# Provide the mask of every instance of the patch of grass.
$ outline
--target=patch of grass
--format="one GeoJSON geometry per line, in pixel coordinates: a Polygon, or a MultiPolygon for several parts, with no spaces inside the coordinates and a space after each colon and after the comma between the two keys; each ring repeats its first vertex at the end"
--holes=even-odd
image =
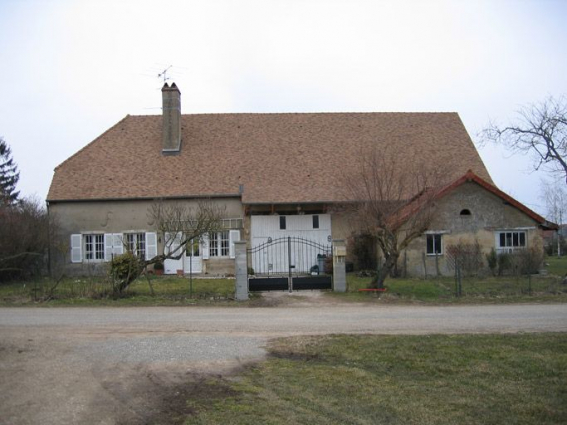
{"type": "Polygon", "coordinates": [[[561,283],[562,279],[553,275],[486,277],[470,277],[462,279],[462,296],[457,297],[455,279],[450,277],[431,277],[427,279],[411,278],[388,278],[385,283],[388,291],[378,295],[374,293],[361,292],[357,290],[369,287],[371,277],[358,277],[354,274],[347,274],[347,294],[341,294],[333,293],[332,296],[341,297],[346,300],[357,301],[370,301],[378,299],[382,302],[389,303],[405,303],[409,302],[426,303],[467,303],[538,302],[567,302],[567,286],[561,283]]]}
{"type": "Polygon", "coordinates": [[[550,275],[553,275],[563,277],[567,276],[567,256],[563,256],[559,258],[555,256],[556,257],[546,257],[545,261],[546,267],[545,267],[550,275]]]}
{"type": "Polygon", "coordinates": [[[153,295],[146,279],[140,278],[131,284],[121,297],[113,297],[111,285],[104,277],[94,277],[72,278],[62,280],[53,291],[51,289],[55,283],[52,279],[46,278],[29,282],[0,284],[0,305],[21,306],[33,305],[50,306],[61,306],[65,305],[76,306],[113,306],[176,305],[185,305],[218,303],[231,304],[234,293],[235,279],[193,279],[193,289],[191,294],[189,278],[165,276],[150,278],[154,291],[153,295]]]}
{"type": "Polygon", "coordinates": [[[567,334],[521,334],[517,335],[353,336],[296,337],[275,340],[269,347],[270,356],[268,360],[229,380],[225,378],[212,378],[207,383],[208,393],[216,382],[227,393],[226,385],[230,384],[231,394],[221,399],[208,399],[197,394],[187,401],[193,413],[185,424],[249,424],[254,423],[279,424],[301,423],[310,424],[532,424],[558,424],[567,422],[567,334]]]}

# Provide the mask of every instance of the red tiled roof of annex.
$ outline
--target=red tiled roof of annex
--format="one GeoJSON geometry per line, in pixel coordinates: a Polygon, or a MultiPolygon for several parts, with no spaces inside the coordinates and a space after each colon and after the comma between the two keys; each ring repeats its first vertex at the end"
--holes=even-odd
{"type": "Polygon", "coordinates": [[[408,163],[401,167],[400,172],[422,165],[439,169],[447,169],[447,179],[454,180],[470,170],[488,182],[493,182],[457,113],[241,113],[237,114],[198,114],[181,116],[181,149],[177,155],[162,155],[162,119],[160,115],[126,117],[57,167],[47,198],[50,202],[63,201],[241,196],[243,204],[330,203],[344,201],[341,180],[346,172],[359,166],[362,155],[370,149],[388,149],[408,157],[408,163]]]}

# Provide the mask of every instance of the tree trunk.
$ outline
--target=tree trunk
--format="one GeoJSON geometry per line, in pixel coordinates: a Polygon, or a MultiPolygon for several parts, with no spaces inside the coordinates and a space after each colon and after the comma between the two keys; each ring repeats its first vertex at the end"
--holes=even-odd
{"type": "Polygon", "coordinates": [[[371,289],[384,289],[384,282],[386,278],[390,273],[396,264],[399,256],[399,252],[394,252],[390,256],[386,257],[385,262],[379,270],[376,276],[372,281],[370,285],[371,289]]]}

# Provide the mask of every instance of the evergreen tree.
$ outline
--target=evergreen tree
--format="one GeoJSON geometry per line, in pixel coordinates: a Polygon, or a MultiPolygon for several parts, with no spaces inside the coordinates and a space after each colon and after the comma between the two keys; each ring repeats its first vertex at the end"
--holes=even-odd
{"type": "Polygon", "coordinates": [[[18,201],[19,191],[15,191],[16,185],[19,179],[19,171],[17,170],[17,166],[12,157],[10,148],[4,139],[0,136],[0,205],[13,205],[18,201]]]}

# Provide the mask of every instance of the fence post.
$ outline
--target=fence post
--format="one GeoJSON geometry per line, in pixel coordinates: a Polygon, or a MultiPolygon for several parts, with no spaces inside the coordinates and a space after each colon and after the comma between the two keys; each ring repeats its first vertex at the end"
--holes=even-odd
{"type": "Polygon", "coordinates": [[[287,237],[287,245],[288,265],[288,274],[289,272],[288,281],[288,289],[289,293],[293,293],[293,283],[292,268],[295,266],[290,263],[292,263],[291,248],[291,237],[287,237]]]}
{"type": "Polygon", "coordinates": [[[247,258],[246,241],[234,241],[235,255],[235,273],[236,277],[235,288],[235,296],[236,300],[240,301],[249,300],[248,286],[247,265],[247,258]]]}
{"type": "Polygon", "coordinates": [[[344,240],[333,240],[333,291],[338,292],[346,292],[346,245],[344,240]]]}

